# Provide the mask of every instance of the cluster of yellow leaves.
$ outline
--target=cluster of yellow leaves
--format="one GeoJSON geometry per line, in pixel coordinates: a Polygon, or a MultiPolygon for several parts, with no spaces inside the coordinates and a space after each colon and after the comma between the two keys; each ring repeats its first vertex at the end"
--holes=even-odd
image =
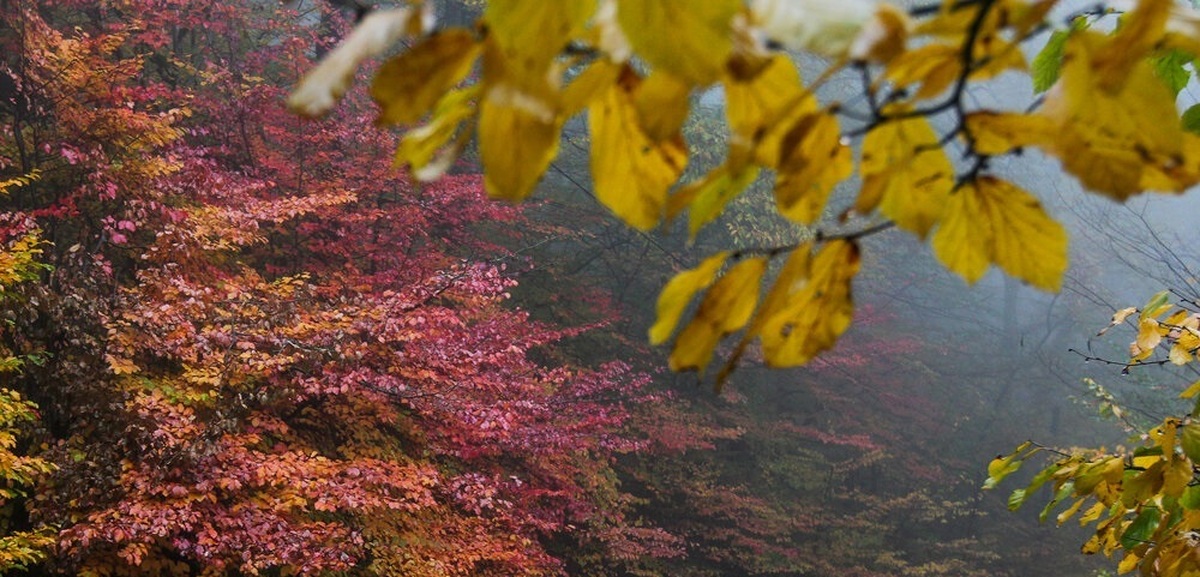
{"type": "Polygon", "coordinates": [[[707,289],[693,318],[682,330],[676,340],[669,360],[672,370],[704,370],[710,362],[715,348],[722,338],[744,328],[745,332],[723,374],[728,371],[755,338],[761,341],[765,360],[772,366],[793,366],[805,363],[821,352],[830,348],[849,326],[853,315],[851,280],[858,270],[860,257],[857,243],[839,239],[816,248],[811,242],[792,250],[770,290],[759,304],[759,286],[768,266],[766,257],[744,258],[718,277],[718,272],[730,255],[721,253],[707,259],[696,268],[679,274],[669,282],[658,299],[658,320],[650,331],[651,343],[658,344],[665,342],[677,326],[685,308],[694,295],[707,289]]]}
{"type": "MultiPolygon", "coordinates": [[[[1200,458],[1200,380],[1180,392],[1181,399],[1195,399],[1191,415],[1168,418],[1141,435],[1133,451],[1060,453],[1059,458],[1037,473],[1026,487],[1014,491],[1009,499],[1010,510],[1020,508],[1037,490],[1049,485],[1052,497],[1039,516],[1044,521],[1062,505],[1068,505],[1054,517],[1060,526],[1077,515],[1080,526],[1095,524],[1095,532],[1083,546],[1083,553],[1122,554],[1118,569],[1120,575],[1138,569],[1143,576],[1176,576],[1200,574],[1200,557],[1193,553],[1200,545],[1200,480],[1197,475],[1200,458]]],[[[1200,314],[1170,301],[1170,292],[1164,291],[1153,296],[1145,305],[1118,310],[1101,334],[1118,325],[1132,324],[1136,329],[1136,338],[1130,345],[1130,365],[1147,361],[1155,351],[1166,349],[1166,361],[1178,365],[1196,361],[1196,353],[1200,346],[1200,314]]],[[[990,489],[1019,469],[1023,462],[1043,449],[1026,442],[1011,454],[997,457],[989,466],[985,488],[990,489]]],[[[1102,390],[1105,405],[1119,418],[1123,413],[1102,390]]]]}
{"type": "MultiPolygon", "coordinates": [[[[1040,29],[1058,0],[993,0],[966,3],[948,0],[936,12],[915,21],[892,6],[850,1],[716,0],[700,3],[677,0],[492,0],[475,28],[429,32],[427,7],[391,11],[368,21],[302,82],[289,104],[303,114],[322,114],[345,89],[355,65],[399,35],[415,36],[411,46],[382,65],[370,90],[381,107],[380,124],[406,126],[395,160],[420,181],[440,177],[476,136],[488,194],[513,201],[528,197],[558,153],[561,129],[576,114],[585,113],[591,139],[590,164],[596,198],[630,226],[646,231],[687,211],[693,237],[764,171],[773,173],[776,211],[803,228],[826,218],[832,192],[855,173],[855,157],[841,126],[838,105],[819,102],[788,55],[769,49],[764,39],[796,49],[814,50],[837,59],[829,75],[851,62],[880,74],[869,88],[873,118],[865,128],[858,171],[863,181],[852,214],[885,219],[931,242],[937,259],[971,283],[994,265],[1042,290],[1057,290],[1067,264],[1066,233],[1030,193],[977,167],[957,170],[944,148],[957,137],[977,159],[1033,145],[1056,157],[1089,188],[1120,200],[1146,189],[1181,190],[1200,180],[1200,138],[1184,131],[1170,90],[1154,73],[1150,60],[1166,47],[1196,53],[1200,19],[1181,17],[1169,0],[1139,0],[1112,34],[1073,28],[1063,51],[1061,73],[1039,108],[1027,113],[967,109],[962,96],[969,84],[1028,68],[1021,44],[1040,29]],[[680,182],[690,154],[681,132],[694,95],[716,85],[724,91],[730,140],[725,162],[693,182],[680,182]],[[927,118],[951,110],[960,122],[946,134],[927,118]]],[[[722,338],[744,330],[734,360],[757,338],[769,365],[802,364],[833,344],[853,316],[849,285],[859,265],[853,233],[822,246],[784,247],[756,255],[722,253],[677,276],[662,294],[652,342],[669,341],[692,297],[705,292],[691,321],[679,331],[670,364],[677,369],[704,369],[722,338]],[[770,257],[790,255],[777,280],[764,285],[770,257]]]]}
{"type": "MultiPolygon", "coordinates": [[[[38,480],[54,471],[54,465],[44,459],[22,455],[17,452],[18,436],[26,425],[37,420],[37,406],[12,390],[0,387],[0,508],[7,510],[6,503],[11,499],[22,497],[38,480]]],[[[44,559],[57,540],[57,531],[52,527],[42,527],[33,531],[7,531],[7,518],[2,518],[4,530],[0,531],[0,573],[25,569],[44,559]]],[[[13,240],[5,247],[0,247],[0,292],[19,282],[33,279],[45,265],[38,263],[35,258],[41,254],[44,241],[36,229],[13,240]]],[[[20,370],[25,358],[11,355],[11,351],[0,351],[0,373],[20,370]]],[[[0,182],[0,194],[7,194],[10,188],[28,185],[39,178],[39,173],[35,173],[0,182]]]]}
{"type": "Polygon", "coordinates": [[[979,152],[997,155],[1018,147],[1035,146],[1060,159],[1065,170],[1077,178],[1089,189],[1121,201],[1145,190],[1180,192],[1200,182],[1200,136],[1185,131],[1177,111],[1175,94],[1155,72],[1151,59],[1175,44],[1193,56],[1200,55],[1200,45],[1196,38],[1177,34],[1171,20],[1174,8],[1172,0],[1142,0],[1122,18],[1121,25],[1111,35],[1086,29],[1072,30],[1065,44],[1060,77],[1047,94],[1041,109],[1031,114],[978,113],[967,120],[979,152]]]}
{"type": "MultiPolygon", "coordinates": [[[[1026,487],[1013,491],[1008,502],[1010,509],[1017,510],[1042,487],[1049,487],[1052,496],[1038,516],[1043,522],[1053,514],[1057,524],[1062,525],[1076,516],[1080,527],[1095,524],[1095,531],[1081,549],[1086,554],[1102,553],[1110,557],[1121,550],[1118,574],[1126,574],[1138,568],[1143,576],[1172,576],[1193,575],[1200,571],[1200,558],[1193,554],[1200,541],[1200,487],[1195,478],[1195,465],[1200,462],[1200,423],[1189,417],[1182,419],[1170,417],[1142,436],[1142,445],[1127,453],[1081,453],[1062,456],[1035,475],[1026,487]]],[[[1023,462],[1041,449],[1026,443],[1009,455],[997,457],[989,466],[989,476],[984,488],[991,488],[1018,469],[1023,462]]]]}
{"type": "MultiPolygon", "coordinates": [[[[1098,333],[1102,335],[1113,327],[1127,323],[1136,314],[1133,324],[1137,330],[1136,337],[1129,345],[1130,365],[1144,362],[1161,348],[1167,350],[1166,359],[1171,364],[1182,365],[1195,361],[1200,350],[1200,314],[1183,305],[1170,302],[1170,291],[1160,291],[1140,308],[1128,307],[1115,312],[1109,325],[1098,333]]],[[[1190,389],[1189,397],[1200,391],[1200,385],[1190,389]]]]}
{"type": "MultiPolygon", "coordinates": [[[[4,507],[9,500],[25,496],[28,489],[55,470],[54,465],[44,459],[22,455],[17,452],[18,435],[26,424],[37,419],[36,405],[24,398],[16,391],[0,388],[0,507],[4,507]]],[[[57,532],[54,527],[44,526],[31,531],[0,531],[0,572],[23,570],[43,560],[57,543],[57,532]]],[[[20,367],[20,358],[8,357],[0,366],[0,372],[15,370],[20,367]]]]}
{"type": "Polygon", "coordinates": [[[43,252],[43,246],[47,242],[40,237],[40,231],[35,230],[15,239],[6,247],[0,247],[0,292],[6,287],[19,282],[35,278],[39,271],[45,269],[46,265],[37,262],[36,258],[43,252]]]}

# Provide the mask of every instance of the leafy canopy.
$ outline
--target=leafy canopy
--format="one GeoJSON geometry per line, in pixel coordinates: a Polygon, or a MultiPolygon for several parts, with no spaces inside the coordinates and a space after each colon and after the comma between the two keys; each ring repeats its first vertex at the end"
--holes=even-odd
{"type": "Polygon", "coordinates": [[[670,361],[673,368],[704,371],[721,340],[742,334],[723,376],[756,338],[768,365],[800,365],[833,346],[853,318],[852,289],[862,237],[894,226],[930,240],[937,260],[972,284],[993,265],[1040,289],[1058,290],[1067,264],[1067,235],[1034,195],[992,171],[991,160],[1032,146],[1055,158],[1090,191],[1121,201],[1145,190],[1180,192],[1200,181],[1200,136],[1191,131],[1199,112],[1177,113],[1176,99],[1191,59],[1200,55],[1200,16],[1167,0],[1126,1],[1117,26],[1091,26],[1113,11],[1092,11],[1052,22],[1057,0],[957,0],[909,9],[857,0],[716,0],[700,3],[672,0],[490,1],[475,28],[434,30],[431,9],[424,4],[373,13],[299,85],[290,100],[291,108],[308,115],[326,114],[361,60],[389,48],[403,35],[408,45],[381,67],[372,84],[382,124],[406,127],[394,160],[421,181],[439,178],[476,137],[489,195],[514,201],[528,197],[558,152],[561,129],[574,115],[585,114],[591,138],[591,169],[596,198],[627,224],[646,231],[687,211],[693,238],[763,171],[773,175],[775,209],[812,239],[798,244],[721,252],[675,278],[662,293],[650,340],[661,344],[679,327],[670,361]],[[730,138],[724,163],[694,182],[679,182],[692,152],[680,133],[697,93],[722,89],[730,138]],[[1043,96],[1016,110],[986,108],[967,97],[976,86],[1008,71],[1028,75],[1043,96]],[[837,75],[862,81],[856,106],[819,100],[814,89],[837,75]],[[820,77],[807,84],[782,48],[815,52],[832,60],[820,77]],[[832,193],[857,177],[861,183],[852,208],[837,216],[829,203],[832,193]],[[1022,45],[1053,32],[1031,67],[1022,45]],[[773,259],[787,260],[777,275],[764,274],[773,259]],[[689,321],[680,322],[693,297],[701,302],[689,321]]]}

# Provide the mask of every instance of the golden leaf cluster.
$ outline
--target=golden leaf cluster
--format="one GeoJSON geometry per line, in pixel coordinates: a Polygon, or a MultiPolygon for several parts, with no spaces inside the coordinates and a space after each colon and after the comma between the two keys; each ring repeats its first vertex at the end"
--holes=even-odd
{"type": "Polygon", "coordinates": [[[1067,266],[1067,234],[1032,194],[989,170],[988,158],[1032,146],[1046,152],[1090,190],[1120,200],[1146,190],[1181,191],[1200,181],[1200,141],[1183,127],[1173,92],[1154,71],[1153,60],[1169,49],[1200,56],[1200,18],[1166,0],[1136,0],[1109,33],[1075,23],[1063,29],[1057,51],[1034,60],[1040,77],[1048,78],[1045,99],[1026,110],[995,110],[977,106],[963,96],[975,85],[1006,73],[1031,73],[1023,45],[1046,27],[1058,0],[946,0],[939,8],[907,14],[895,6],[847,0],[715,0],[698,3],[679,0],[492,0],[475,27],[430,31],[428,7],[403,8],[365,23],[301,84],[289,104],[303,114],[321,114],[345,88],[346,70],[396,36],[411,36],[409,45],[381,66],[370,89],[380,107],[379,124],[405,126],[394,160],[420,181],[443,175],[473,140],[477,142],[489,196],[517,201],[530,196],[557,155],[563,126],[584,113],[590,137],[590,166],[596,199],[629,225],[647,231],[686,212],[692,238],[765,172],[773,177],[775,210],[803,231],[831,220],[830,197],[856,175],[861,185],[851,211],[840,216],[863,225],[830,235],[820,228],[815,243],[719,254],[676,276],[662,293],[651,341],[664,344],[679,328],[671,357],[672,368],[704,370],[721,341],[741,331],[730,356],[735,363],[751,342],[760,342],[765,362],[776,367],[803,364],[833,344],[852,318],[851,282],[859,266],[858,237],[893,225],[930,241],[937,260],[972,284],[994,266],[1040,289],[1057,290],[1067,266]],[[691,151],[681,132],[696,95],[715,86],[723,90],[729,141],[725,162],[694,181],[681,182],[691,151]],[[862,73],[868,110],[851,129],[843,105],[819,100],[813,88],[834,75],[862,73]],[[777,47],[820,52],[834,62],[816,82],[805,84],[794,60],[777,47]],[[773,279],[768,273],[774,258],[787,259],[773,279]],[[695,297],[700,297],[689,322],[680,322],[695,297]],[[963,150],[964,162],[946,152],[951,145],[963,150]],[[853,139],[862,138],[857,161],[853,139]]]}
{"type": "MultiPolygon", "coordinates": [[[[1060,526],[1075,517],[1080,526],[1094,525],[1094,531],[1081,550],[1086,554],[1120,555],[1119,575],[1137,570],[1144,576],[1179,576],[1200,574],[1200,559],[1193,553],[1200,544],[1200,482],[1197,475],[1200,458],[1200,380],[1180,391],[1179,398],[1192,401],[1192,412],[1184,416],[1169,416],[1131,438],[1134,447],[1114,451],[1056,451],[1026,443],[1010,454],[998,457],[990,463],[984,489],[990,489],[1019,469],[1028,458],[1042,451],[1057,454],[1025,487],[1012,491],[1008,508],[1016,510],[1043,487],[1050,486],[1052,496],[1039,515],[1043,522],[1052,515],[1060,526]]],[[[1163,290],[1150,298],[1143,306],[1118,309],[1100,335],[1117,326],[1130,326],[1135,336],[1129,345],[1130,359],[1123,363],[1125,370],[1147,363],[1183,365],[1197,362],[1196,354],[1200,347],[1200,316],[1190,301],[1172,302],[1172,292],[1163,290]]],[[[1090,381],[1087,382],[1102,401],[1100,409],[1122,420],[1130,430],[1139,430],[1109,392],[1090,381]]]]}

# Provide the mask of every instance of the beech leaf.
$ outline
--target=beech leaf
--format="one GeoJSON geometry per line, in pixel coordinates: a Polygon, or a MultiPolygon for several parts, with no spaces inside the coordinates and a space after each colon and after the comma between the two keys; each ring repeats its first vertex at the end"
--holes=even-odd
{"type": "Polygon", "coordinates": [[[657,319],[649,332],[650,343],[658,345],[666,341],[674,330],[690,300],[695,294],[711,285],[728,255],[726,252],[720,252],[707,258],[696,267],[675,275],[664,287],[657,300],[657,319]]]}
{"type": "Polygon", "coordinates": [[[432,13],[425,9],[405,7],[375,11],[365,17],[341,44],[324,57],[319,64],[304,76],[288,99],[288,105],[291,110],[309,117],[322,116],[332,108],[352,83],[354,75],[362,61],[384,51],[402,37],[412,32],[416,21],[421,30],[427,30],[433,26],[432,13]]]}
{"type": "Polygon", "coordinates": [[[633,99],[634,92],[641,81],[631,69],[625,68],[619,82],[610,86],[605,95],[592,103],[589,108],[588,121],[591,134],[591,166],[597,199],[629,225],[642,230],[652,229],[662,219],[669,189],[680,177],[687,162],[686,149],[681,137],[655,141],[642,129],[633,99]]]}
{"type": "Polygon", "coordinates": [[[853,304],[851,294],[851,281],[859,270],[860,257],[857,245],[850,241],[838,240],[827,243],[809,259],[799,256],[799,262],[810,262],[807,271],[796,271],[786,279],[777,279],[771,306],[770,316],[764,319],[760,336],[766,363],[776,367],[803,365],[820,353],[832,347],[849,326],[853,315],[853,304]],[[779,287],[780,282],[787,282],[785,286],[779,287]]]}
{"type": "Polygon", "coordinates": [[[1036,198],[1008,182],[989,176],[984,176],[965,184],[950,196],[943,220],[933,236],[932,244],[935,255],[946,267],[960,275],[969,283],[976,282],[993,262],[1012,275],[1044,290],[1054,291],[1058,289],[1067,266],[1067,236],[1061,225],[1047,215],[1036,198]]]}
{"type": "Polygon", "coordinates": [[[703,2],[692,2],[688,0],[617,0],[617,21],[633,49],[656,69],[667,71],[691,85],[707,85],[717,80],[732,49],[731,31],[733,18],[742,5],[741,0],[707,0],[703,2]]]}
{"type": "Polygon", "coordinates": [[[688,370],[704,370],[710,362],[715,348],[721,338],[744,327],[749,321],[757,303],[761,279],[766,269],[766,258],[750,258],[732,266],[706,293],[693,319],[680,333],[669,359],[670,368],[677,371],[688,370]]]}
{"type": "Polygon", "coordinates": [[[803,224],[809,224],[815,221],[822,215],[828,199],[835,186],[849,176],[853,170],[853,159],[849,148],[842,140],[839,126],[835,117],[830,113],[823,111],[803,116],[788,129],[780,142],[778,170],[774,188],[777,207],[780,213],[790,219],[803,224]]]}
{"type": "Polygon", "coordinates": [[[385,124],[409,124],[419,120],[451,89],[466,77],[480,51],[480,46],[469,31],[462,29],[451,29],[428,37],[381,66],[372,84],[371,95],[381,108],[379,122],[385,124]]]}
{"type": "MultiPolygon", "coordinates": [[[[854,209],[865,214],[876,208],[902,228],[924,237],[941,218],[955,178],[954,168],[943,149],[938,144],[939,137],[924,117],[914,117],[888,123],[869,133],[864,140],[861,172],[864,180],[854,209]]],[[[887,111],[893,113],[901,113],[909,109],[895,106],[887,111]]]]}

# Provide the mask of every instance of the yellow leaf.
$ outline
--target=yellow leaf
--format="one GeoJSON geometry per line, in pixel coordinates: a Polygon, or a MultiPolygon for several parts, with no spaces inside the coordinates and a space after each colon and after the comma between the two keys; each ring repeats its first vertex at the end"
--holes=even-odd
{"type": "Polygon", "coordinates": [[[1178,344],[1186,350],[1193,354],[1200,346],[1200,330],[1186,326],[1176,338],[1178,344]]]}
{"type": "Polygon", "coordinates": [[[1163,324],[1167,325],[1178,326],[1192,313],[1184,309],[1179,309],[1167,317],[1163,322],[1163,324]]]}
{"type": "Polygon", "coordinates": [[[1092,521],[1096,521],[1108,507],[1102,502],[1097,502],[1089,508],[1079,519],[1079,523],[1081,527],[1092,521]]]}
{"type": "Polygon", "coordinates": [[[522,62],[509,60],[494,38],[489,37],[484,45],[483,61],[484,91],[481,99],[477,133],[487,192],[490,196],[517,201],[529,196],[558,151],[560,130],[563,120],[559,107],[559,94],[550,77],[544,74],[536,77],[521,76],[522,62]]]}
{"type": "Polygon", "coordinates": [[[1125,322],[1128,318],[1130,316],[1138,312],[1136,307],[1128,307],[1115,312],[1109,325],[1097,333],[1097,337],[1106,333],[1109,329],[1125,322]]]}
{"type": "Polygon", "coordinates": [[[1058,514],[1056,518],[1056,523],[1061,526],[1063,524],[1077,513],[1087,499],[1083,498],[1078,499],[1067,509],[1058,514]]]}
{"type": "Polygon", "coordinates": [[[694,318],[679,335],[669,359],[670,368],[675,371],[696,370],[703,371],[711,361],[713,351],[721,338],[744,327],[750,319],[758,300],[759,284],[766,269],[767,259],[759,257],[745,260],[734,266],[709,289],[701,303],[694,318]]]}
{"type": "Polygon", "coordinates": [[[1025,70],[1027,66],[1024,54],[1019,45],[1007,41],[996,35],[986,40],[977,40],[974,56],[976,62],[982,64],[972,69],[968,79],[975,81],[983,81],[994,77],[1008,70],[1025,70]]]}
{"type": "Polygon", "coordinates": [[[703,2],[693,2],[689,0],[618,0],[617,19],[621,29],[635,51],[655,68],[669,72],[691,85],[708,85],[719,78],[732,49],[731,21],[742,5],[742,0],[707,0],[703,2]]]}
{"type": "Polygon", "coordinates": [[[812,263],[804,274],[792,273],[788,279],[778,279],[772,293],[779,291],[776,302],[765,303],[777,308],[763,322],[760,336],[766,363],[778,367],[802,365],[823,351],[832,347],[843,332],[849,327],[853,314],[851,282],[861,263],[857,245],[851,241],[837,240],[826,244],[809,260],[802,256],[799,261],[812,263]],[[779,287],[779,283],[787,281],[787,286],[779,287]]]}
{"type": "Polygon", "coordinates": [[[1123,555],[1122,559],[1118,565],[1117,574],[1122,575],[1131,571],[1136,568],[1141,560],[1141,557],[1133,551],[1126,550],[1123,555]]]}
{"type": "MultiPolygon", "coordinates": [[[[864,214],[877,208],[900,227],[924,237],[940,219],[945,209],[947,198],[954,185],[955,173],[951,162],[938,142],[939,138],[924,117],[914,117],[887,123],[868,133],[864,140],[861,171],[864,180],[854,209],[864,214]]],[[[891,107],[885,113],[904,112],[907,108],[891,107]]]]}
{"type": "Polygon", "coordinates": [[[689,207],[689,237],[693,240],[700,229],[720,215],[729,201],[738,195],[755,180],[759,172],[757,167],[747,166],[736,174],[732,173],[728,162],[710,172],[701,179],[687,185],[670,198],[668,212],[668,219],[684,206],[689,207]]]}
{"type": "Polygon", "coordinates": [[[797,67],[786,55],[778,54],[764,62],[750,62],[747,57],[734,58],[724,79],[727,121],[731,132],[730,148],[737,149],[754,150],[761,164],[772,167],[779,166],[779,145],[786,131],[781,127],[817,110],[815,98],[806,98],[797,67]]]}
{"type": "Polygon", "coordinates": [[[1186,340],[1182,337],[1176,341],[1169,352],[1168,358],[1171,363],[1177,365],[1183,365],[1194,360],[1192,352],[1200,342],[1194,335],[1186,335],[1192,337],[1186,340]]]}
{"type": "Polygon", "coordinates": [[[973,139],[975,151],[981,154],[992,155],[1004,154],[1014,149],[1045,142],[1052,137],[1052,126],[1044,116],[1030,114],[1002,113],[990,111],[977,111],[968,114],[965,119],[966,129],[973,139]]]}
{"type": "Polygon", "coordinates": [[[603,95],[616,81],[623,67],[614,64],[607,60],[596,60],[582,72],[569,84],[563,89],[562,96],[563,116],[570,117],[581,111],[595,100],[603,95]]]}
{"type": "Polygon", "coordinates": [[[1195,151],[1184,152],[1185,135],[1175,105],[1174,94],[1155,73],[1151,61],[1139,60],[1128,64],[1128,71],[1115,78],[1111,73],[1112,59],[1102,57],[1114,51],[1108,37],[1087,30],[1075,32],[1066,43],[1061,79],[1048,93],[1041,113],[1051,122],[1052,130],[1039,146],[1059,158],[1064,168],[1091,190],[1121,200],[1148,188],[1179,192],[1200,180],[1195,151]]]}
{"type": "Polygon", "coordinates": [[[809,242],[793,250],[788,256],[762,303],[758,308],[744,334],[732,352],[726,364],[718,375],[716,381],[716,385],[718,392],[752,341],[760,336],[767,320],[772,318],[788,304],[790,298],[794,292],[802,289],[810,274],[813,244],[809,242]]]}
{"type": "Polygon", "coordinates": [[[1164,472],[1163,489],[1163,495],[1176,498],[1180,497],[1187,486],[1193,480],[1193,474],[1191,462],[1173,454],[1164,472]]]}
{"type": "Polygon", "coordinates": [[[1178,419],[1172,418],[1168,418],[1164,420],[1163,424],[1153,430],[1151,436],[1154,441],[1162,450],[1162,454],[1167,458],[1172,458],[1176,444],[1178,427],[1180,423],[1178,419]]]}
{"type": "MultiPolygon", "coordinates": [[[[922,87],[915,93],[918,99],[932,98],[944,92],[958,81],[963,71],[962,43],[966,40],[951,37],[953,41],[948,43],[933,43],[899,54],[888,63],[884,77],[900,88],[918,84],[922,87]]],[[[1024,69],[1026,65],[1023,53],[1017,44],[1009,42],[998,35],[981,31],[977,36],[972,54],[973,66],[968,76],[970,80],[982,81],[993,77],[1006,70],[1013,69],[1024,69]]]]}
{"type": "Polygon", "coordinates": [[[620,81],[610,87],[604,96],[590,105],[588,118],[591,135],[591,166],[597,199],[628,224],[642,230],[648,230],[657,225],[662,216],[669,188],[678,180],[686,164],[686,148],[681,138],[655,142],[648,137],[639,125],[638,116],[632,97],[640,81],[632,70],[626,67],[623,71],[620,81]]]}
{"type": "Polygon", "coordinates": [[[1019,36],[1023,36],[1037,26],[1043,24],[1048,14],[1057,4],[1057,0],[1036,0],[1029,2],[1022,0],[1007,0],[1002,3],[1008,14],[1006,19],[1019,36]]]}
{"type": "Polygon", "coordinates": [[[988,464],[988,477],[983,486],[984,490],[990,490],[1007,477],[1019,470],[1025,459],[1032,455],[1038,449],[1025,453],[1033,443],[1026,441],[1020,445],[1012,452],[1007,455],[999,455],[988,464]]]}
{"type": "Polygon", "coordinates": [[[855,39],[850,48],[849,56],[852,60],[861,62],[866,61],[886,64],[904,52],[912,25],[907,13],[900,8],[887,3],[876,3],[874,15],[855,39]]]}
{"type": "Polygon", "coordinates": [[[1162,333],[1159,322],[1152,318],[1147,318],[1140,321],[1139,326],[1139,330],[1136,341],[1137,348],[1142,351],[1151,351],[1157,347],[1162,340],[1162,333]]]}
{"type": "Polygon", "coordinates": [[[721,252],[707,258],[695,268],[679,273],[664,287],[657,301],[657,319],[649,332],[650,343],[657,345],[665,342],[674,330],[684,310],[693,296],[699,291],[711,285],[717,273],[727,258],[728,253],[721,252]]]}
{"type": "Polygon", "coordinates": [[[371,89],[371,95],[381,108],[378,122],[382,124],[409,124],[420,120],[442,97],[445,93],[464,79],[470,71],[480,51],[480,46],[468,30],[454,28],[425,38],[411,48],[382,65],[375,77],[371,89]]]}
{"type": "Polygon", "coordinates": [[[541,0],[490,0],[486,5],[483,17],[488,26],[487,33],[493,39],[507,64],[509,81],[522,86],[540,83],[554,61],[573,36],[582,30],[583,26],[596,11],[596,0],[560,0],[552,2],[541,0]]]}
{"type": "Polygon", "coordinates": [[[715,348],[720,340],[721,336],[713,326],[694,318],[681,332],[676,341],[668,360],[668,366],[673,371],[698,370],[702,375],[705,368],[710,362],[715,348]]]}
{"type": "Polygon", "coordinates": [[[548,95],[522,91],[514,85],[496,84],[488,87],[480,107],[478,134],[481,159],[485,174],[485,188],[491,197],[520,201],[530,194],[557,153],[562,122],[553,103],[548,95]]]}
{"type": "Polygon", "coordinates": [[[803,224],[810,224],[819,218],[834,187],[853,172],[853,162],[850,150],[842,141],[837,119],[832,114],[823,111],[801,117],[785,134],[780,144],[780,161],[774,189],[778,210],[783,216],[803,224]]]}
{"type": "Polygon", "coordinates": [[[786,260],[751,324],[747,331],[746,340],[760,335],[767,320],[773,317],[786,306],[794,293],[803,289],[808,282],[812,268],[813,244],[809,242],[793,250],[786,260]]]}
{"type": "Polygon", "coordinates": [[[431,181],[441,176],[451,165],[468,141],[471,131],[462,129],[463,122],[475,115],[477,98],[481,88],[477,85],[468,88],[452,90],[439,101],[428,124],[404,133],[395,155],[395,165],[410,167],[415,178],[420,181],[431,181]],[[443,148],[456,135],[460,136],[457,147],[443,148]]]}
{"type": "Polygon", "coordinates": [[[132,360],[115,356],[111,354],[106,354],[105,358],[109,365],[110,370],[116,375],[131,374],[138,372],[140,369],[132,360]]]}
{"type": "Polygon", "coordinates": [[[766,257],[755,257],[746,259],[732,267],[709,291],[696,316],[712,319],[712,323],[725,335],[741,329],[748,323],[757,305],[760,284],[768,262],[766,257]]]}
{"type": "Polygon", "coordinates": [[[646,135],[654,142],[679,138],[681,129],[690,111],[690,89],[688,85],[670,74],[662,71],[654,71],[638,87],[634,95],[634,103],[638,112],[639,124],[646,135]]]}
{"type": "Polygon", "coordinates": [[[385,50],[402,37],[413,32],[413,23],[431,24],[429,13],[416,8],[397,8],[375,11],[365,17],[338,47],[328,53],[319,64],[305,75],[289,97],[287,104],[291,110],[309,117],[320,116],[328,112],[349,87],[361,61],[385,50]]]}
{"type": "Polygon", "coordinates": [[[950,196],[944,218],[933,236],[932,244],[935,255],[946,267],[962,276],[969,283],[973,283],[983,276],[990,262],[996,264],[1010,274],[1044,290],[1058,290],[1067,265],[1067,238],[1064,229],[1046,214],[1036,198],[1008,182],[989,176],[983,176],[965,184],[950,196]]]}
{"type": "Polygon", "coordinates": [[[1172,0],[1137,0],[1136,6],[1122,17],[1120,26],[1103,44],[1095,47],[1094,71],[1097,75],[1098,85],[1107,92],[1121,84],[1128,82],[1128,76],[1133,68],[1159,47],[1163,39],[1168,18],[1173,4],[1172,0]]]}
{"type": "Polygon", "coordinates": [[[1185,399],[1194,397],[1200,393],[1200,380],[1197,380],[1190,385],[1183,391],[1178,396],[1185,399]]]}
{"type": "MultiPolygon", "coordinates": [[[[914,30],[915,34],[941,37],[948,39],[958,39],[966,36],[968,30],[976,19],[980,8],[974,5],[961,6],[951,2],[942,1],[938,13],[930,18],[920,21],[914,30]]],[[[980,32],[985,32],[995,28],[995,18],[990,13],[982,25],[980,32]]]]}
{"type": "Polygon", "coordinates": [[[957,45],[933,43],[903,53],[891,60],[886,67],[885,78],[900,88],[911,86],[919,83],[921,87],[915,95],[920,99],[932,98],[943,92],[955,82],[961,72],[961,48],[957,45]]]}

